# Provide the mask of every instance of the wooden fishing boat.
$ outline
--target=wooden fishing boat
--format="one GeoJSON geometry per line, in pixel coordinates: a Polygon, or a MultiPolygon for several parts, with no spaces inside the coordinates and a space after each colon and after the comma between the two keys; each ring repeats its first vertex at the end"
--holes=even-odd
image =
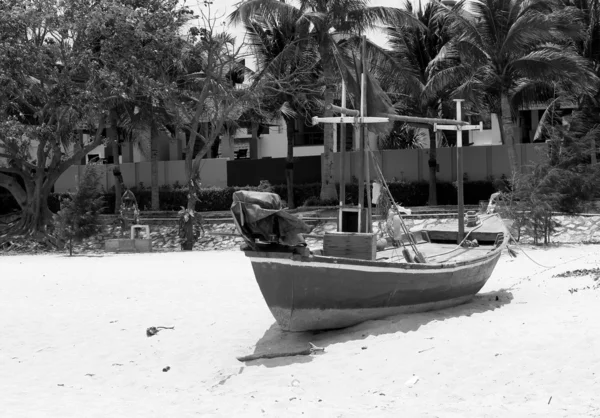
{"type": "MultiPolygon", "coordinates": [[[[267,305],[280,327],[287,331],[304,331],[343,328],[368,320],[399,314],[441,309],[468,302],[487,283],[510,236],[499,215],[482,215],[477,226],[468,227],[463,241],[467,246],[447,242],[447,235],[442,236],[444,243],[432,242],[428,233],[436,234],[436,229],[404,233],[377,251],[376,234],[368,232],[333,232],[324,234],[323,248],[310,250],[302,237],[313,229],[283,209],[278,195],[270,193],[238,191],[233,196],[232,214],[239,232],[246,240],[243,250],[251,262],[255,277],[267,305]],[[474,244],[474,236],[480,240],[479,245],[474,244]],[[478,229],[484,232],[477,236],[478,229]]],[[[457,222],[448,222],[442,229],[445,234],[457,222]]]]}
{"type": "MultiPolygon", "coordinates": [[[[456,249],[453,260],[440,259],[426,263],[391,262],[383,259],[373,261],[317,255],[299,251],[283,251],[272,246],[259,246],[256,250],[248,249],[244,252],[251,261],[255,276],[266,303],[281,328],[288,331],[303,331],[342,328],[368,320],[404,313],[411,313],[445,308],[468,302],[477,294],[491,276],[508,237],[499,232],[498,245],[489,247],[467,248],[456,249]]],[[[447,244],[424,243],[419,245],[423,254],[445,252],[447,244]]],[[[386,250],[389,254],[394,250],[386,250]]]]}
{"type": "Polygon", "coordinates": [[[341,113],[340,117],[313,118],[313,123],[340,123],[341,138],[345,138],[345,123],[360,125],[361,168],[358,181],[367,187],[359,187],[358,206],[345,203],[345,149],[341,149],[340,200],[337,232],[327,233],[323,236],[323,249],[309,250],[303,237],[313,229],[284,209],[278,196],[271,193],[240,191],[234,193],[231,211],[238,231],[246,242],[243,249],[251,262],[254,274],[266,303],[281,328],[288,331],[304,331],[343,328],[368,320],[399,314],[446,308],[467,302],[477,294],[491,276],[510,235],[497,215],[482,215],[478,224],[464,228],[462,196],[462,166],[457,146],[459,218],[455,225],[444,227],[444,239],[453,231],[457,244],[432,240],[427,231],[410,232],[403,221],[400,207],[394,202],[376,159],[371,159],[381,185],[381,192],[389,195],[391,215],[387,224],[387,239],[373,232],[370,185],[369,152],[365,139],[365,125],[371,123],[384,123],[394,119],[416,124],[430,123],[438,129],[455,129],[459,138],[462,130],[475,129],[460,119],[460,102],[457,103],[457,120],[428,119],[391,115],[370,117],[366,115],[366,77],[363,71],[361,82],[361,111],[346,108],[344,83],[342,83],[342,107],[330,106],[331,110],[341,113]],[[479,229],[485,232],[485,239],[476,244],[468,240],[479,229]]]}

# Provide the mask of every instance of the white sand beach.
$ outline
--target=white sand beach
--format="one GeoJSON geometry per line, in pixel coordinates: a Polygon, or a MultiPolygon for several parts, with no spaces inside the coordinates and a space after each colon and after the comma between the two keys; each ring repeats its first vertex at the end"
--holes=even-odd
{"type": "Polygon", "coordinates": [[[315,334],[288,334],[280,332],[260,294],[250,264],[240,252],[205,252],[83,256],[44,255],[0,257],[0,416],[13,418],[46,417],[299,417],[600,417],[600,289],[591,276],[565,278],[551,277],[566,270],[600,267],[600,245],[570,245],[547,249],[527,247],[527,251],[538,263],[557,267],[550,269],[536,265],[520,253],[516,260],[504,253],[492,277],[472,303],[449,309],[368,322],[345,330],[315,334]],[[240,363],[235,356],[307,346],[309,341],[326,349],[322,354],[240,363]],[[147,338],[147,327],[174,327],[147,338]]]}

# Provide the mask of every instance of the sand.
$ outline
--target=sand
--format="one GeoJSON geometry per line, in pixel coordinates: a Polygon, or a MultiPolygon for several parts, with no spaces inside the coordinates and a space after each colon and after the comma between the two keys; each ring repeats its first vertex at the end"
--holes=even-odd
{"type": "Polygon", "coordinates": [[[568,270],[600,266],[600,246],[572,246],[526,250],[536,261],[555,268],[538,267],[521,254],[516,260],[504,254],[488,284],[472,303],[441,311],[401,316],[365,323],[343,331],[314,334],[285,334],[279,331],[261,296],[248,261],[239,252],[175,253],[65,257],[61,255],[0,257],[0,415],[4,417],[296,417],[579,417],[600,416],[600,291],[591,277],[553,278],[554,274],[568,270]],[[309,341],[325,348],[324,354],[239,363],[235,357],[265,350],[285,350],[306,346],[309,341]],[[147,327],[174,326],[147,338],[147,327]]]}

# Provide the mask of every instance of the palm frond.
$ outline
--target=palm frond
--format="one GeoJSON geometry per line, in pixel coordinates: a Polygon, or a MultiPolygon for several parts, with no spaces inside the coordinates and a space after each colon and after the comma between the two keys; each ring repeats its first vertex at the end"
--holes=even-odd
{"type": "Polygon", "coordinates": [[[558,104],[562,97],[557,97],[551,101],[539,120],[538,126],[534,135],[533,142],[534,142],[540,139],[542,135],[548,133],[548,123],[552,115],[555,110],[556,104],[558,104]]]}
{"type": "Polygon", "coordinates": [[[485,89],[485,85],[475,72],[470,74],[470,75],[462,80],[460,84],[453,88],[450,98],[455,99],[463,99],[471,103],[478,108],[483,108],[483,96],[485,89]]]}
{"type": "Polygon", "coordinates": [[[555,41],[562,37],[577,39],[581,36],[581,25],[576,13],[568,15],[561,10],[549,15],[534,11],[522,16],[513,23],[507,33],[500,51],[500,55],[520,55],[527,52],[541,44],[555,41]]]}
{"type": "Polygon", "coordinates": [[[377,6],[379,7],[367,7],[363,9],[352,10],[348,12],[347,16],[348,22],[352,24],[348,25],[348,29],[354,32],[362,33],[376,28],[380,25],[390,25],[424,29],[425,27],[413,14],[408,11],[391,7],[377,6]]]}
{"type": "MultiPolygon", "coordinates": [[[[398,51],[391,51],[384,48],[367,39],[366,44],[366,59],[368,66],[368,71],[377,78],[384,89],[400,90],[408,94],[412,94],[419,97],[423,89],[424,84],[417,69],[406,58],[406,56],[398,51]]],[[[356,36],[348,39],[346,45],[357,51],[360,47],[361,38],[356,36]]]]}
{"type": "Polygon", "coordinates": [[[461,0],[452,7],[450,8],[446,6],[439,6],[434,14],[434,19],[436,20],[448,22],[448,30],[453,34],[457,34],[462,33],[473,39],[473,42],[480,45],[486,45],[486,41],[480,32],[480,26],[478,26],[475,16],[466,10],[467,0],[461,0]]]}
{"type": "Polygon", "coordinates": [[[571,50],[565,48],[561,49],[557,47],[548,46],[531,52],[510,62],[507,71],[511,71],[523,78],[542,81],[560,81],[564,79],[570,79],[575,81],[585,90],[592,90],[594,86],[598,84],[598,78],[590,68],[588,62],[583,57],[571,50]]]}
{"type": "Polygon", "coordinates": [[[251,18],[255,16],[273,16],[276,18],[292,14],[297,16],[298,9],[292,5],[276,0],[249,0],[239,4],[236,10],[229,15],[228,18],[229,23],[237,24],[240,23],[248,24],[251,18]]]}
{"type": "Polygon", "coordinates": [[[471,76],[473,70],[474,69],[464,64],[459,64],[441,70],[431,75],[426,85],[423,93],[424,99],[428,101],[441,95],[441,93],[451,90],[462,83],[461,82],[471,76]]]}
{"type": "Polygon", "coordinates": [[[514,85],[509,92],[512,108],[516,109],[521,107],[526,108],[533,105],[546,102],[546,101],[554,99],[557,95],[557,91],[562,96],[565,92],[557,90],[558,85],[545,81],[547,80],[536,81],[526,78],[523,78],[515,80],[514,85]]]}

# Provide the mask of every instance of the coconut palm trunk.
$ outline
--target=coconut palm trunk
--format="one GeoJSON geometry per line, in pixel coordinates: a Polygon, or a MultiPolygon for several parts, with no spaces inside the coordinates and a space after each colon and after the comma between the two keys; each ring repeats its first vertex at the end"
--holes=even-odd
{"type": "Polygon", "coordinates": [[[429,136],[430,140],[430,150],[429,148],[430,155],[428,163],[429,167],[429,196],[428,203],[431,207],[437,205],[437,175],[436,177],[437,169],[437,145],[441,131],[436,131],[434,135],[430,132],[429,136]]]}
{"type": "MultiPolygon", "coordinates": [[[[321,186],[320,199],[323,201],[328,201],[337,200],[338,195],[334,180],[334,164],[333,155],[334,137],[333,124],[327,123],[324,127],[324,151],[322,159],[322,169],[321,176],[322,182],[321,186]]],[[[326,88],[324,96],[325,100],[325,111],[324,116],[329,117],[333,115],[330,105],[333,103],[335,84],[334,67],[334,58],[331,52],[331,48],[328,44],[329,40],[326,38],[320,43],[320,52],[324,69],[324,75],[326,88]]]]}
{"type": "Polygon", "coordinates": [[[520,167],[517,156],[516,149],[516,140],[515,135],[516,127],[513,121],[512,112],[509,100],[508,95],[503,93],[501,96],[501,132],[503,144],[508,146],[508,155],[512,174],[520,172],[520,167]]]}
{"type": "MultiPolygon", "coordinates": [[[[325,124],[324,129],[324,151],[323,156],[321,177],[322,181],[320,196],[321,201],[328,201],[337,200],[337,191],[334,180],[334,166],[333,151],[334,139],[333,124],[325,124]]],[[[330,91],[325,93],[325,102],[326,106],[333,102],[333,92],[330,91]]],[[[327,117],[332,116],[332,112],[330,111],[325,111],[324,116],[327,117]]]]}
{"type": "Polygon", "coordinates": [[[295,119],[290,117],[285,117],[286,125],[287,147],[286,168],[285,173],[287,189],[287,203],[289,209],[294,209],[295,207],[293,186],[294,184],[293,176],[294,172],[294,154],[293,152],[294,148],[295,126],[295,119]]]}

